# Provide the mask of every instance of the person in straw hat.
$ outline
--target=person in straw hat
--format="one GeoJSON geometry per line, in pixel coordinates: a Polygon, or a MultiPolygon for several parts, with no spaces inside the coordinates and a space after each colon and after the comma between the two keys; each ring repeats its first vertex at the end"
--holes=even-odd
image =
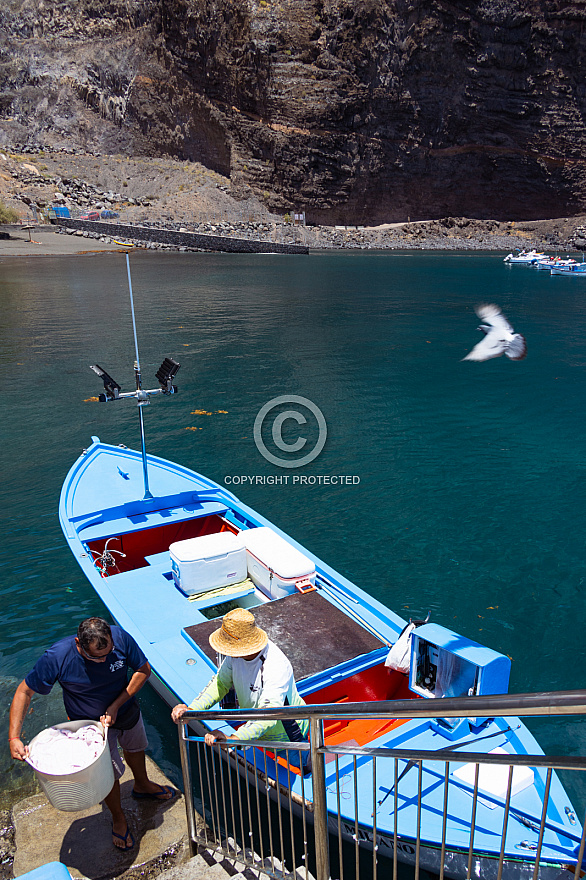
{"type": "MultiPolygon", "coordinates": [[[[244,608],[235,608],[223,617],[221,627],[209,636],[210,646],[225,658],[215,675],[201,693],[189,705],[179,704],[172,709],[172,719],[178,724],[187,710],[207,710],[221,700],[231,688],[235,689],[239,707],[248,709],[306,705],[297,690],[290,661],[278,647],[256,623],[253,614],[244,608]]],[[[269,741],[303,741],[307,739],[308,720],[290,720],[274,721],[252,720],[240,727],[235,735],[228,737],[219,729],[204,735],[207,746],[233,739],[245,741],[261,739],[269,741]]],[[[304,771],[308,772],[309,751],[292,751],[288,753],[289,763],[297,767],[303,762],[304,771]]]]}

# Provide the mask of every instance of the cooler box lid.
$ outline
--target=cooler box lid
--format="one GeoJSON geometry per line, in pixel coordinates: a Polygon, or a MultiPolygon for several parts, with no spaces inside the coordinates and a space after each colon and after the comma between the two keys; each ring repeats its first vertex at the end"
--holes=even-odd
{"type": "Polygon", "coordinates": [[[263,564],[282,579],[298,579],[312,574],[315,570],[315,566],[313,562],[269,527],[260,527],[243,531],[241,534],[247,550],[263,564]]]}
{"type": "Polygon", "coordinates": [[[204,560],[208,560],[244,550],[244,543],[240,536],[228,531],[187,539],[172,543],[169,548],[170,555],[177,563],[184,564],[204,560]]]}

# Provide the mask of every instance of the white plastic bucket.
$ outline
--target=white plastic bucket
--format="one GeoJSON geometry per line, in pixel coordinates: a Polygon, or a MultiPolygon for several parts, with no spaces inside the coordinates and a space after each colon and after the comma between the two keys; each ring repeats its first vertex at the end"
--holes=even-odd
{"type": "MultiPolygon", "coordinates": [[[[114,774],[111,755],[106,736],[102,750],[96,759],[87,767],[67,775],[53,775],[45,773],[33,767],[41,787],[52,805],[57,809],[64,811],[77,811],[89,808],[101,802],[110,792],[114,784],[114,774]]],[[[85,726],[95,726],[103,735],[104,729],[101,722],[89,720],[77,720],[54,725],[54,728],[75,731],[85,726]]],[[[30,742],[29,749],[33,745],[39,734],[30,742]]]]}

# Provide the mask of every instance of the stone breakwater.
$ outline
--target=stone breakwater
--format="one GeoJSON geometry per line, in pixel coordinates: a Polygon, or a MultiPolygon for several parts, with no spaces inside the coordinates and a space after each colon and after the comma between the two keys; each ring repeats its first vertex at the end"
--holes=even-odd
{"type": "Polygon", "coordinates": [[[261,253],[306,254],[310,251],[308,245],[280,243],[267,240],[247,239],[162,228],[153,228],[95,221],[89,221],[69,219],[58,219],[58,228],[66,233],[86,235],[96,238],[108,238],[149,248],[168,248],[189,251],[215,251],[239,253],[261,253]]]}

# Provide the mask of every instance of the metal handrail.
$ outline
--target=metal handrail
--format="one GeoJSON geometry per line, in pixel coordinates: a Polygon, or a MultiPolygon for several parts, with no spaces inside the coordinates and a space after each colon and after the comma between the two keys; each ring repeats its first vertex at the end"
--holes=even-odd
{"type": "MultiPolygon", "coordinates": [[[[586,758],[575,756],[561,756],[521,754],[497,754],[489,752],[459,752],[442,749],[437,751],[360,746],[349,747],[341,745],[316,746],[319,753],[343,756],[388,757],[409,761],[462,762],[464,755],[466,763],[477,763],[509,766],[513,758],[515,766],[537,766],[568,770],[579,770],[586,769],[586,758]]],[[[267,749],[271,751],[311,751],[310,742],[302,742],[263,740],[240,740],[231,738],[223,747],[229,750],[238,747],[267,749]]],[[[204,738],[183,733],[182,737],[185,742],[204,742],[204,738]]]]}
{"type": "Polygon", "coordinates": [[[187,710],[183,717],[187,719],[256,720],[274,720],[296,718],[340,719],[348,716],[369,719],[380,719],[389,715],[395,718],[474,717],[481,718],[519,716],[578,715],[586,714],[586,690],[513,694],[423,699],[390,700],[365,703],[321,704],[260,709],[210,709],[203,711],[187,710]]]}
{"type": "MultiPolygon", "coordinates": [[[[234,750],[237,763],[245,765],[254,762],[255,776],[259,771],[255,757],[247,760],[244,749],[257,748],[274,752],[310,750],[312,763],[312,802],[307,802],[303,793],[301,803],[313,812],[317,880],[327,880],[329,875],[328,822],[326,791],[325,756],[333,754],[338,777],[338,759],[343,756],[353,757],[355,768],[358,757],[395,759],[395,777],[399,760],[411,762],[420,768],[419,787],[423,762],[441,762],[447,768],[450,763],[491,764],[511,767],[504,813],[507,820],[511,793],[512,765],[548,768],[548,788],[552,770],[586,770],[586,757],[571,756],[521,755],[484,752],[458,751],[447,746],[436,751],[362,746],[325,745],[323,721],[332,719],[409,719],[446,717],[485,719],[497,717],[586,715],[586,689],[572,691],[431,699],[389,700],[367,703],[353,703],[308,705],[259,709],[230,709],[186,710],[178,729],[185,793],[191,792],[191,775],[188,747],[189,742],[203,743],[203,737],[188,733],[189,722],[218,720],[227,722],[255,720],[310,719],[310,735],[308,744],[288,741],[231,739],[221,747],[234,750]]],[[[195,852],[196,830],[195,813],[192,797],[186,795],[186,804],[191,852],[195,852]]],[[[580,847],[576,870],[577,877],[586,843],[586,824],[574,838],[580,847]]],[[[546,810],[542,816],[538,848],[540,853],[546,820],[546,810]]],[[[264,779],[264,783],[284,792],[279,781],[264,779]]],[[[499,880],[502,872],[504,853],[503,843],[498,872],[499,880]]],[[[418,838],[415,875],[419,876],[419,842],[418,838]]],[[[469,876],[473,849],[473,836],[470,837],[469,876]]],[[[474,798],[476,804],[478,780],[477,771],[474,798]]],[[[395,878],[397,849],[393,854],[395,878]]],[[[204,759],[207,766],[207,749],[204,748],[204,759]]],[[[372,857],[376,864],[376,847],[372,857]]],[[[535,873],[539,869],[536,857],[535,873]]],[[[272,838],[270,848],[273,859],[272,838]]]]}

